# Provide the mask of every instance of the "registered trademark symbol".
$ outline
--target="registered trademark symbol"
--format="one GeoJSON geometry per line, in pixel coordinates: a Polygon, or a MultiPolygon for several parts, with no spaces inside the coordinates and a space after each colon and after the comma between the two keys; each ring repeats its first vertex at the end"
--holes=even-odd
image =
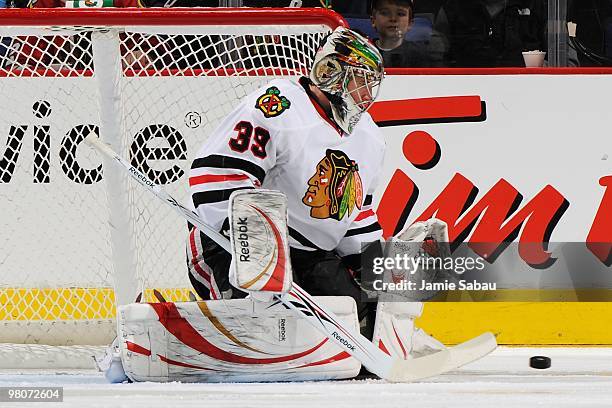
{"type": "Polygon", "coordinates": [[[202,121],[201,115],[197,112],[193,111],[186,113],[184,121],[186,126],[192,129],[198,128],[201,125],[202,121]]]}

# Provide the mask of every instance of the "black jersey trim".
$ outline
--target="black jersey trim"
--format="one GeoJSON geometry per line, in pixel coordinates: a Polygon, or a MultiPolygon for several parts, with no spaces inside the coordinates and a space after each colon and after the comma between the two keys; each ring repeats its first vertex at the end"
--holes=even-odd
{"type": "Polygon", "coordinates": [[[372,223],[372,224],[362,227],[349,230],[347,232],[344,237],[348,237],[363,234],[369,233],[380,230],[382,229],[379,223],[377,222],[372,223]]]}
{"type": "Polygon", "coordinates": [[[320,249],[320,248],[309,240],[296,230],[290,227],[288,227],[289,235],[291,237],[301,244],[302,245],[309,248],[316,249],[320,249]]]}
{"type": "Polygon", "coordinates": [[[250,174],[254,177],[258,179],[260,183],[263,183],[266,174],[264,169],[257,165],[249,161],[243,159],[221,155],[210,155],[205,157],[194,160],[192,164],[191,169],[206,167],[215,168],[226,168],[242,170],[250,174]]]}

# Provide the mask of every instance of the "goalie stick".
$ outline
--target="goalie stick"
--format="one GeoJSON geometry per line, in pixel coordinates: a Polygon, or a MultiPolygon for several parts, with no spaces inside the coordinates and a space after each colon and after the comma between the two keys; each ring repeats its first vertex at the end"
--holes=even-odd
{"type": "MultiPolygon", "coordinates": [[[[491,352],[496,346],[495,337],[490,333],[485,333],[456,347],[447,349],[425,356],[408,360],[394,358],[384,352],[363,336],[346,327],[335,315],[319,304],[305,291],[294,283],[290,291],[286,293],[273,295],[276,299],[310,323],[324,335],[362,363],[368,370],[386,380],[393,382],[409,382],[437,375],[475,360],[491,352]]],[[[96,135],[91,134],[86,137],[86,142],[115,161],[129,173],[132,178],[170,206],[177,212],[225,249],[231,253],[230,241],[204,222],[197,214],[182,205],[164,190],[99,139],[96,135]]]]}

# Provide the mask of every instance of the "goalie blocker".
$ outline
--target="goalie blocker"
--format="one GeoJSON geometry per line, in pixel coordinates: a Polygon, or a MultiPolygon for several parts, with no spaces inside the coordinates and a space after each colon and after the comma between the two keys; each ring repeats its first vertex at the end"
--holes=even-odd
{"type": "Polygon", "coordinates": [[[232,252],[232,259],[229,274],[229,279],[232,286],[246,292],[256,296],[263,294],[270,300],[273,294],[287,293],[291,289],[292,281],[292,271],[289,253],[287,223],[287,201],[285,195],[277,191],[263,190],[236,191],[232,196],[229,203],[230,240],[232,252]]]}

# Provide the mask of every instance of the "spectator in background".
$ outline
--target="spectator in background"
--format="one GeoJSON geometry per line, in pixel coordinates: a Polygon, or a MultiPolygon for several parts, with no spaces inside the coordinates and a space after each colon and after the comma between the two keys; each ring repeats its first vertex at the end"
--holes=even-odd
{"type": "MultiPolygon", "coordinates": [[[[447,0],[438,13],[434,27],[448,38],[449,48],[446,57],[448,65],[454,67],[525,67],[522,51],[547,51],[547,37],[548,13],[547,0],[447,0]]],[[[568,49],[569,65],[577,65],[575,50],[568,49]]]]}
{"type": "Polygon", "coordinates": [[[612,0],[576,0],[569,2],[568,9],[568,20],[576,24],[575,33],[575,39],[578,50],[579,50],[578,57],[582,66],[612,66],[612,0]]]}
{"type": "MultiPolygon", "coordinates": [[[[548,41],[548,0],[447,0],[437,15],[434,27],[447,37],[450,46],[446,57],[448,65],[454,67],[525,67],[522,51],[547,51],[548,41]]],[[[566,51],[568,56],[568,65],[573,66],[578,65],[575,49],[569,47],[566,51]]]]}
{"type": "Polygon", "coordinates": [[[523,42],[521,38],[521,20],[526,20],[530,18],[523,10],[522,0],[448,0],[439,11],[435,23],[435,28],[447,37],[449,44],[447,59],[449,65],[455,67],[488,67],[525,66],[522,55],[523,47],[523,42]]]}
{"type": "Polygon", "coordinates": [[[436,42],[436,37],[431,36],[427,38],[413,41],[406,41],[406,35],[411,28],[413,20],[413,4],[411,0],[374,0],[372,6],[371,21],[380,38],[373,41],[383,56],[385,67],[434,67],[443,66],[442,52],[435,52],[444,46],[440,42],[436,42]]]}

